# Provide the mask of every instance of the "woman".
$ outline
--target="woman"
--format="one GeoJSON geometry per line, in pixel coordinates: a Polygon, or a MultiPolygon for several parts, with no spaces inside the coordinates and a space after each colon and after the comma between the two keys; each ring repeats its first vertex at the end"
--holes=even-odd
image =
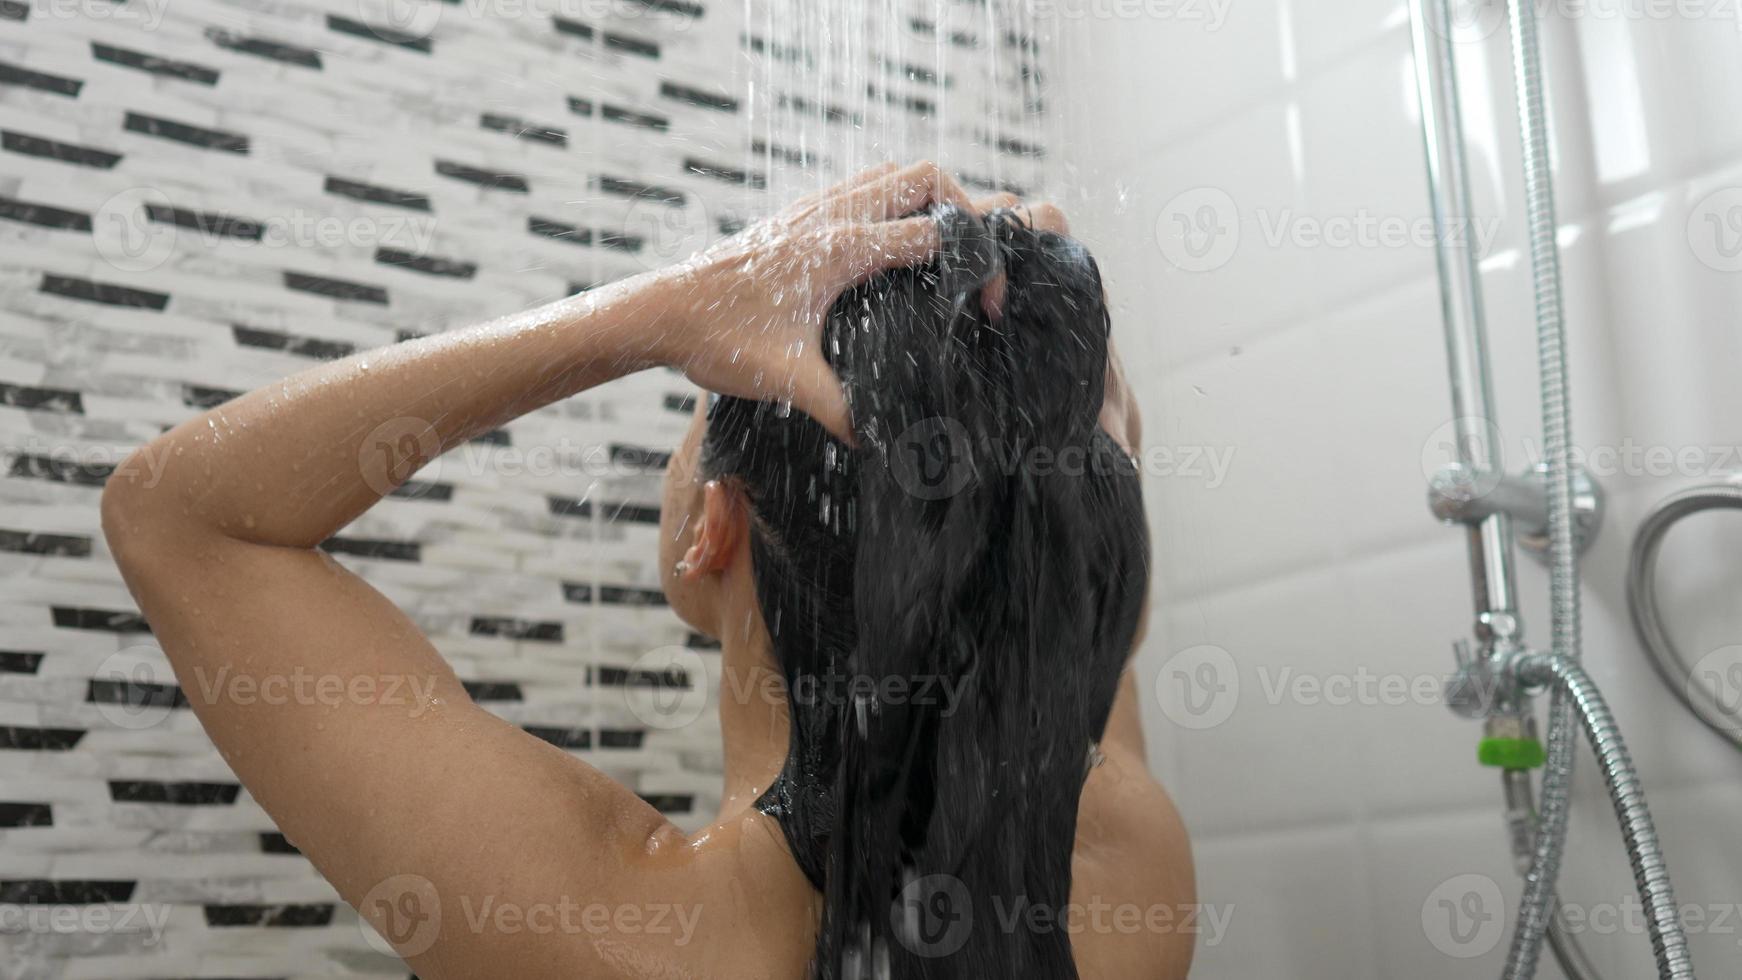
{"type": "Polygon", "coordinates": [[[501,320],[325,365],[237,399],[166,433],[122,465],[103,496],[104,530],[123,573],[212,740],[278,826],[424,977],[1182,977],[1192,953],[1190,856],[1171,802],[1147,773],[1127,661],[1143,607],[1146,555],[1134,471],[1136,416],[1109,352],[1098,275],[1053,208],[1024,209],[1035,227],[977,216],[1014,200],[972,201],[932,164],[869,170],[684,263],[501,320]],[[714,394],[670,464],[662,522],[663,585],[678,616],[722,642],[726,797],[718,820],[689,836],[604,773],[476,707],[432,646],[389,601],[316,548],[433,456],[530,410],[638,370],[666,365],[714,394]],[[347,693],[342,698],[244,698],[237,683],[297,673],[347,693]],[[374,452],[383,427],[402,434],[403,454],[374,452]],[[923,211],[962,209],[941,223],[923,211]]]}

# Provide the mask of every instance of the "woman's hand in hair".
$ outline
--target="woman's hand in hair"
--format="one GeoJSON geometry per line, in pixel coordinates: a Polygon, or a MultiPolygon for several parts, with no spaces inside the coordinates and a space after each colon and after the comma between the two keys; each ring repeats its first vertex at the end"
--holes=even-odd
{"type": "Polygon", "coordinates": [[[843,389],[820,351],[822,325],[839,294],[884,269],[924,263],[939,250],[938,228],[930,217],[906,217],[938,203],[974,207],[955,181],[932,162],[902,167],[890,163],[863,172],[830,189],[795,201],[776,215],[660,274],[666,315],[656,327],[661,335],[649,340],[656,360],[678,368],[702,388],[728,395],[790,402],[839,437],[851,441],[851,425],[843,389]]]}

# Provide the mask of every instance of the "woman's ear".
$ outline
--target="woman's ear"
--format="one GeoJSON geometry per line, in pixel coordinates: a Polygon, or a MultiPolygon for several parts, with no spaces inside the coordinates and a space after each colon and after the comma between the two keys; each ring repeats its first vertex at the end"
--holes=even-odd
{"type": "Polygon", "coordinates": [[[678,576],[681,580],[693,581],[704,576],[723,572],[730,567],[747,537],[748,508],[741,493],[719,480],[710,480],[704,486],[700,511],[696,516],[692,541],[679,563],[678,576]]]}

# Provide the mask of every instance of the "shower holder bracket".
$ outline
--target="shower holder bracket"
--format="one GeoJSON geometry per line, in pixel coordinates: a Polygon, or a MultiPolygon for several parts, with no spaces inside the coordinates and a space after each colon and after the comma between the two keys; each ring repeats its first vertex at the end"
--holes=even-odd
{"type": "MultiPolygon", "coordinates": [[[[1494,514],[1505,514],[1513,519],[1518,546],[1546,565],[1548,560],[1549,540],[1547,464],[1539,463],[1517,476],[1479,470],[1459,462],[1443,466],[1429,481],[1428,500],[1433,515],[1444,523],[1475,526],[1494,514]]],[[[1574,464],[1572,471],[1574,541],[1576,552],[1582,556],[1599,533],[1606,507],[1605,492],[1584,467],[1574,464]]]]}

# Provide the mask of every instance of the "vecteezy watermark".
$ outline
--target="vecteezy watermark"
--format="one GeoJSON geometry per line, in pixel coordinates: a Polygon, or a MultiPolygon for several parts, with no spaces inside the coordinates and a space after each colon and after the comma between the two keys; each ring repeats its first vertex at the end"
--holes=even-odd
{"type": "Polygon", "coordinates": [[[947,957],[961,950],[977,927],[994,929],[1006,936],[1021,934],[1040,935],[1060,933],[1073,937],[1084,935],[1199,935],[1199,945],[1217,946],[1225,939],[1235,909],[1230,905],[1114,902],[1095,896],[1057,906],[1034,902],[1025,895],[983,895],[981,912],[990,911],[991,915],[976,917],[976,900],[964,883],[952,874],[936,873],[912,878],[901,891],[891,908],[891,927],[898,942],[911,953],[924,958],[947,957]]]}
{"type": "Polygon", "coordinates": [[[155,31],[162,21],[170,0],[139,0],[135,2],[118,3],[111,0],[26,0],[30,18],[37,20],[47,19],[107,22],[137,27],[147,32],[155,31]]]}
{"type": "Polygon", "coordinates": [[[1224,25],[1234,0],[1023,0],[1024,16],[1032,22],[1044,24],[1054,21],[1109,20],[1150,20],[1202,25],[1204,32],[1218,32],[1224,25]]]}
{"type": "MultiPolygon", "coordinates": [[[[666,938],[673,947],[687,946],[693,939],[703,911],[702,903],[619,903],[579,901],[565,895],[553,901],[521,902],[492,895],[458,895],[459,923],[472,935],[656,936],[666,938]]],[[[434,883],[418,874],[398,874],[375,885],[358,905],[360,933],[372,947],[383,953],[408,958],[427,952],[441,936],[443,925],[443,901],[434,883]]]]}
{"type": "Polygon", "coordinates": [[[1020,473],[1035,477],[1100,475],[1133,468],[1143,474],[1163,479],[1202,480],[1210,490],[1222,486],[1232,468],[1234,446],[1149,446],[1134,457],[1095,451],[1087,446],[1068,446],[1056,449],[1044,446],[1013,447],[1006,444],[991,445],[978,461],[971,451],[972,440],[965,426],[953,417],[933,416],[912,423],[892,441],[887,457],[891,475],[907,494],[923,500],[943,500],[961,492],[977,478],[1011,478],[1020,473]]]}
{"type": "Polygon", "coordinates": [[[1692,252],[1701,263],[1720,272],[1742,272],[1742,187],[1726,187],[1709,193],[1699,200],[1690,211],[1686,226],[1687,241],[1692,252]]]}
{"type": "Polygon", "coordinates": [[[684,947],[691,942],[702,914],[702,904],[577,902],[566,895],[554,902],[522,903],[498,900],[491,895],[475,900],[471,895],[462,895],[458,901],[468,929],[475,934],[490,932],[501,934],[620,936],[638,935],[668,937],[672,947],[684,947]]]}
{"type": "MultiPolygon", "coordinates": [[[[1430,216],[1377,213],[1366,209],[1327,215],[1301,213],[1289,207],[1262,207],[1243,209],[1226,190],[1206,185],[1180,192],[1163,205],[1153,227],[1157,244],[1168,262],[1184,272],[1202,273],[1221,268],[1234,258],[1249,231],[1256,231],[1262,244],[1273,251],[1282,249],[1319,250],[1431,249],[1442,237],[1430,216]]],[[[1501,231],[1500,218],[1454,219],[1444,233],[1446,243],[1467,244],[1479,255],[1486,254],[1501,231]]]]}
{"type": "Polygon", "coordinates": [[[287,670],[262,673],[240,670],[227,664],[214,669],[200,664],[192,668],[193,685],[190,690],[180,687],[160,648],[150,643],[131,645],[105,658],[90,676],[90,695],[100,715],[112,725],[131,730],[143,730],[163,723],[177,707],[218,704],[283,706],[296,705],[333,708],[345,705],[404,709],[409,717],[419,718],[442,703],[436,692],[438,681],[434,675],[318,672],[296,664],[287,670]]]}
{"type": "MultiPolygon", "coordinates": [[[[1742,5],[1735,0],[1527,0],[1532,15],[1541,20],[1568,21],[1642,21],[1646,22],[1715,20],[1731,22],[1742,30],[1742,5]]],[[[1462,43],[1483,42],[1504,29],[1508,18],[1508,3],[1496,0],[1452,0],[1449,6],[1450,24],[1445,27],[1429,22],[1435,33],[1443,33],[1452,41],[1462,43]]]]}
{"type": "Polygon", "coordinates": [[[1436,885],[1425,898],[1421,907],[1420,919],[1424,934],[1436,950],[1455,958],[1471,958],[1484,955],[1494,949],[1506,931],[1505,900],[1499,884],[1486,874],[1468,873],[1455,876],[1436,885]]]}
{"type": "Polygon", "coordinates": [[[1448,675],[1430,672],[1410,673],[1375,671],[1362,664],[1349,671],[1304,670],[1291,665],[1253,665],[1243,670],[1229,650],[1214,644],[1200,644],[1184,648],[1164,662],[1154,681],[1153,693],[1166,718],[1182,728],[1201,730],[1215,727],[1229,720],[1242,700],[1255,697],[1271,708],[1284,704],[1316,708],[1340,708],[1352,706],[1395,707],[1425,707],[1443,704],[1448,675]]]}
{"type": "Polygon", "coordinates": [[[172,908],[164,903],[67,904],[28,904],[0,902],[0,936],[37,935],[72,936],[139,936],[141,947],[150,948],[159,945],[172,908]]]}
{"type": "Polygon", "coordinates": [[[429,254],[435,231],[435,219],[429,215],[397,214],[339,216],[328,213],[298,209],[262,217],[244,217],[194,211],[176,205],[166,193],[156,187],[144,186],[123,190],[103,201],[92,217],[92,231],[96,252],[115,269],[128,272],[146,272],[159,268],[178,252],[224,245],[239,248],[385,248],[416,256],[429,254]]]}
{"type": "Polygon", "coordinates": [[[397,417],[376,425],[358,445],[358,466],[365,484],[376,493],[384,496],[407,483],[419,470],[427,470],[422,486],[433,487],[439,478],[441,462],[441,440],[433,425],[425,420],[412,417],[397,417]]]}
{"type": "MultiPolygon", "coordinates": [[[[1575,444],[1567,448],[1571,463],[1595,478],[1722,478],[1742,471],[1742,445],[1650,443],[1627,436],[1615,443],[1575,444]]],[[[1474,416],[1441,424],[1424,441],[1421,454],[1423,476],[1431,480],[1442,467],[1466,458],[1460,450],[1467,450],[1471,459],[1489,459],[1500,467],[1508,449],[1522,458],[1517,470],[1524,471],[1542,464],[1548,458],[1543,444],[1533,436],[1522,436],[1509,445],[1496,423],[1474,416]]],[[[1500,478],[1493,472],[1471,474],[1479,494],[1492,490],[1500,478]]]]}

